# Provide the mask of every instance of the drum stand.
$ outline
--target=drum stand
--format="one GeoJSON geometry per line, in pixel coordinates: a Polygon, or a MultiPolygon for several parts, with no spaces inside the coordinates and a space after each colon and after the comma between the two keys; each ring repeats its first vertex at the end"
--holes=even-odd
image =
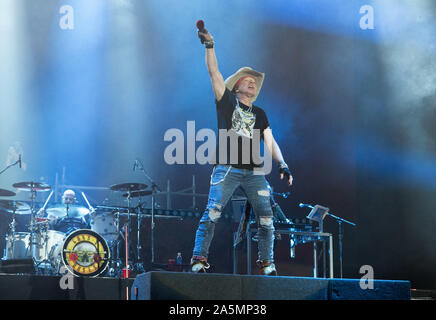
{"type": "MultiPolygon", "coordinates": [[[[12,220],[9,226],[10,232],[11,230],[12,238],[12,257],[15,257],[15,241],[16,243],[15,234],[16,221],[15,218],[15,208],[14,211],[12,215],[12,220]]],[[[7,256],[7,252],[6,251],[5,257],[7,256]]]]}
{"type": "MultiPolygon", "coordinates": [[[[35,223],[35,217],[34,200],[36,197],[36,190],[32,184],[31,189],[31,218],[30,227],[31,235],[30,235],[32,259],[33,259],[36,272],[40,274],[40,269],[43,269],[42,274],[46,273],[50,274],[54,268],[53,264],[47,259],[49,258],[48,245],[49,236],[48,235],[48,231],[49,227],[48,222],[42,227],[37,226],[38,223],[35,223]],[[45,248],[45,252],[44,259],[40,261],[37,261],[36,254],[36,247],[44,244],[45,248]],[[39,229],[37,231],[41,236],[41,243],[36,242],[35,229],[39,229]],[[45,268],[39,266],[44,265],[49,266],[45,268]]],[[[51,192],[43,207],[44,208],[54,192],[51,192]]]]}
{"type": "Polygon", "coordinates": [[[117,212],[115,213],[116,217],[117,234],[118,236],[116,240],[114,240],[110,241],[109,246],[109,247],[111,251],[111,259],[109,267],[109,276],[113,276],[112,277],[116,276],[120,277],[122,272],[122,261],[120,258],[120,243],[119,236],[125,237],[121,234],[120,225],[120,214],[121,213],[117,212]]]}
{"type": "Polygon", "coordinates": [[[122,262],[120,258],[120,249],[119,251],[120,240],[114,240],[109,242],[109,246],[111,253],[111,257],[108,270],[108,276],[113,277],[120,277],[122,268],[121,269],[122,263],[122,262]]]}
{"type": "MultiPolygon", "coordinates": [[[[46,225],[42,226],[36,226],[36,228],[34,223],[31,229],[38,229],[34,232],[39,234],[41,238],[41,242],[35,242],[32,247],[32,256],[34,261],[35,269],[37,273],[46,274],[44,273],[50,274],[50,273],[54,267],[48,259],[49,258],[48,245],[49,236],[48,233],[48,227],[49,229],[48,223],[42,223],[46,225]],[[42,245],[45,249],[44,259],[40,261],[37,260],[36,249],[37,245],[39,247],[42,245]]],[[[36,241],[36,236],[34,236],[35,241],[36,241]]]]}
{"type": "MultiPolygon", "coordinates": [[[[122,270],[127,272],[123,276],[128,277],[129,267],[129,262],[128,257],[130,248],[133,248],[130,242],[131,230],[132,230],[131,221],[132,210],[131,205],[132,192],[145,189],[147,187],[145,184],[133,183],[125,183],[121,184],[113,185],[109,188],[114,191],[121,191],[128,192],[122,196],[127,197],[127,213],[128,217],[127,222],[124,226],[125,230],[124,231],[124,241],[126,249],[125,269],[122,270]]],[[[144,270],[139,256],[140,246],[138,242],[136,249],[138,252],[137,259],[133,267],[140,271],[144,270]]],[[[140,228],[140,218],[142,217],[138,217],[138,228],[140,228]]],[[[119,229],[119,218],[118,220],[118,231],[119,229]]],[[[131,251],[135,257],[134,250],[131,251]]],[[[117,248],[118,250],[119,245],[118,243],[117,248]]],[[[139,229],[138,234],[139,236],[139,229]]]]}
{"type": "MultiPolygon", "coordinates": [[[[37,228],[37,224],[35,222],[35,203],[36,195],[38,191],[46,191],[51,188],[47,185],[42,183],[32,182],[21,182],[13,184],[13,187],[21,190],[30,192],[30,200],[31,204],[30,209],[30,222],[29,227],[30,233],[30,237],[26,253],[30,255],[32,258],[34,266],[39,266],[43,261],[40,262],[36,260],[36,246],[38,246],[35,229],[37,228]]],[[[15,234],[15,225],[12,232],[15,234]]],[[[14,210],[14,215],[16,212],[14,210]]],[[[15,247],[15,244],[12,246],[15,247]]]]}
{"type": "MultiPolygon", "coordinates": [[[[48,259],[48,225],[46,225],[44,230],[39,229],[38,231],[40,232],[41,238],[42,239],[41,243],[45,245],[45,259],[40,261],[35,264],[35,267],[38,271],[40,266],[40,265],[47,264],[51,267],[47,269],[50,269],[50,271],[53,266],[52,266],[50,261],[48,259]]],[[[36,262],[35,258],[33,258],[35,262],[36,262]]],[[[45,270],[47,268],[41,268],[45,270]]]]}
{"type": "MultiPolygon", "coordinates": [[[[127,190],[127,208],[128,212],[127,213],[128,217],[126,225],[124,226],[125,230],[126,236],[130,238],[132,229],[131,224],[131,215],[134,213],[131,213],[131,194],[132,190],[127,190]]],[[[124,239],[126,244],[126,256],[125,269],[128,270],[129,268],[128,255],[128,251],[132,248],[130,244],[130,239],[124,239]]],[[[139,256],[137,256],[137,261],[134,267],[132,268],[138,268],[139,271],[141,267],[142,268],[141,264],[139,262],[139,256]]]]}

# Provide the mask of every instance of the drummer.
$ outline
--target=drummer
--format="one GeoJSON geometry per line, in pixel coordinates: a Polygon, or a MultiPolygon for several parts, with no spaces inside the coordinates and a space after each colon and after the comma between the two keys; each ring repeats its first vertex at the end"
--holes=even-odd
{"type": "Polygon", "coordinates": [[[89,214],[89,210],[81,206],[76,205],[77,199],[74,191],[68,188],[63,194],[62,198],[62,202],[63,206],[61,207],[51,209],[47,209],[47,219],[51,221],[51,225],[54,230],[62,232],[68,234],[75,230],[80,229],[90,229],[89,214]]]}

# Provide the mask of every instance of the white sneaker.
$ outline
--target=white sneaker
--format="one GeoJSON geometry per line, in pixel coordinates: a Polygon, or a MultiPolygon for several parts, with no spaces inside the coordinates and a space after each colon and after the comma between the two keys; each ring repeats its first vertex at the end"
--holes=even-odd
{"type": "Polygon", "coordinates": [[[276,276],[277,274],[277,272],[274,264],[270,264],[272,265],[267,266],[263,268],[262,268],[261,272],[263,275],[276,276]]]}
{"type": "Polygon", "coordinates": [[[207,262],[199,260],[194,260],[192,261],[191,262],[191,268],[192,272],[197,273],[201,272],[205,273],[208,268],[209,270],[210,266],[207,262]]]}
{"type": "Polygon", "coordinates": [[[277,276],[277,271],[274,263],[270,262],[262,262],[258,261],[258,264],[261,269],[260,274],[261,272],[261,275],[273,276],[277,276]]]}

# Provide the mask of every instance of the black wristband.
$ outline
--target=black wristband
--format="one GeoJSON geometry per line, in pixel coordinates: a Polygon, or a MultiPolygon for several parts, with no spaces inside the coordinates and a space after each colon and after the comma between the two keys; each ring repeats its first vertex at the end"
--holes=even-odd
{"type": "Polygon", "coordinates": [[[209,49],[214,47],[214,40],[205,40],[204,43],[206,48],[209,49]]]}
{"type": "Polygon", "coordinates": [[[287,176],[291,176],[291,173],[286,163],[280,163],[279,165],[279,169],[280,173],[285,175],[287,176]]]}

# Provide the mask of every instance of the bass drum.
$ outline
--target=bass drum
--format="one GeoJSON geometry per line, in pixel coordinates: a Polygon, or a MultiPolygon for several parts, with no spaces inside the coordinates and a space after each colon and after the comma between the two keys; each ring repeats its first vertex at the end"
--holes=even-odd
{"type": "Polygon", "coordinates": [[[63,262],[70,272],[77,276],[94,277],[98,276],[104,272],[108,265],[110,257],[110,250],[104,238],[94,231],[87,229],[79,229],[68,235],[63,244],[61,253],[63,262]]]}
{"type": "Polygon", "coordinates": [[[15,232],[15,235],[6,235],[6,244],[5,251],[3,259],[5,260],[16,259],[31,259],[32,257],[30,246],[30,232],[15,232]]]}

